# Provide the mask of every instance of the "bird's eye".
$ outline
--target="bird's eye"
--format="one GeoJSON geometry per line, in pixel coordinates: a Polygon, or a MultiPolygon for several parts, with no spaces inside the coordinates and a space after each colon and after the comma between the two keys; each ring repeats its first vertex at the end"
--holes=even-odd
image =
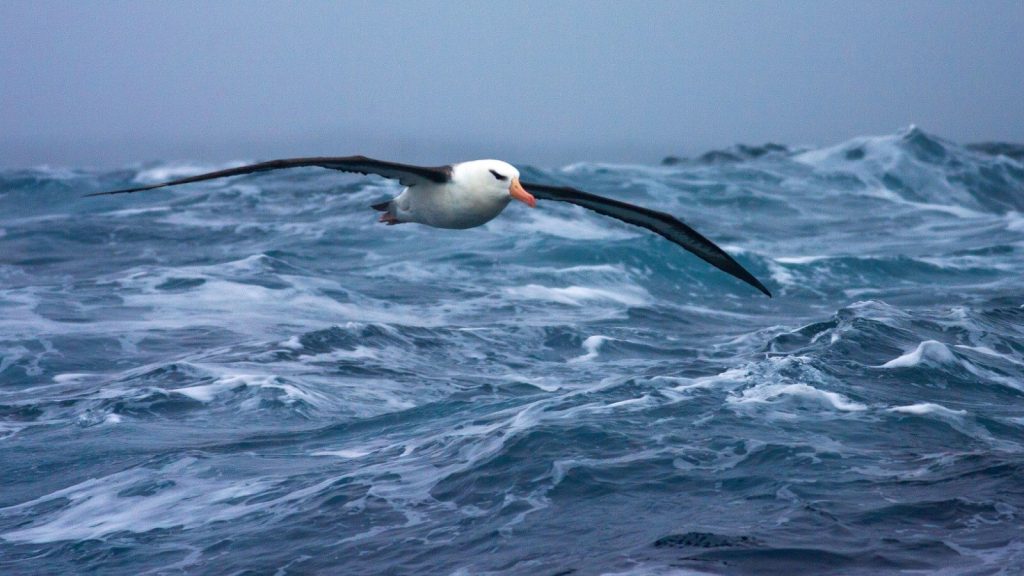
{"type": "Polygon", "coordinates": [[[492,169],[488,170],[493,174],[495,178],[501,181],[505,181],[509,179],[508,178],[492,169]]]}

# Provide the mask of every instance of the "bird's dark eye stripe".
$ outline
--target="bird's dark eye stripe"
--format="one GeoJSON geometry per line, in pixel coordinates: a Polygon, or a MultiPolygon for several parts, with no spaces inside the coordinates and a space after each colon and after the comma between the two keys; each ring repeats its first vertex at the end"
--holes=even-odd
{"type": "Polygon", "coordinates": [[[504,181],[508,179],[506,176],[502,175],[491,168],[489,171],[493,174],[495,178],[499,180],[504,181]]]}

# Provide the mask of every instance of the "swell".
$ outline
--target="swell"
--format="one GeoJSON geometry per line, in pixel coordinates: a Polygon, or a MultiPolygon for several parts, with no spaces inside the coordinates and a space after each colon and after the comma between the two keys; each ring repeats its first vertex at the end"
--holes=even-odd
{"type": "Polygon", "coordinates": [[[483,228],[459,233],[377,225],[368,205],[398,192],[398,186],[375,179],[310,170],[261,175],[103,202],[77,195],[210,168],[157,164],[109,172],[37,169],[0,173],[0,452],[6,471],[0,498],[0,567],[11,574],[61,569],[110,573],[269,571],[379,573],[655,572],[679,567],[713,573],[804,571],[822,567],[841,574],[904,570],[986,571],[1022,565],[1020,510],[1024,321],[1021,297],[1021,166],[1004,148],[966,148],[913,128],[892,135],[858,138],[829,148],[746,147],[659,167],[582,163],[558,169],[525,168],[525,173],[674,213],[722,245],[778,294],[769,301],[656,237],[566,206],[512,210],[483,228]]]}

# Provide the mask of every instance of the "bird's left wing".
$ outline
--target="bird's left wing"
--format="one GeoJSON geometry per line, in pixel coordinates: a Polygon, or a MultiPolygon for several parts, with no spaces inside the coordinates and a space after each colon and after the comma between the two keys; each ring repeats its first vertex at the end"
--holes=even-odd
{"type": "Polygon", "coordinates": [[[716,267],[751,285],[770,297],[771,293],[761,282],[719,247],[692,228],[671,215],[620,201],[588,193],[569,187],[552,186],[522,182],[522,186],[538,199],[559,201],[577,205],[593,211],[652,231],[675,243],[716,267]]]}
{"type": "Polygon", "coordinates": [[[238,175],[282,169],[301,167],[319,167],[354,173],[373,174],[399,181],[402,185],[411,186],[427,182],[434,183],[444,183],[451,180],[452,166],[424,167],[377,160],[361,156],[348,157],[311,157],[274,160],[187,177],[152,185],[90,194],[86,196],[94,196],[130,193],[238,175]]]}

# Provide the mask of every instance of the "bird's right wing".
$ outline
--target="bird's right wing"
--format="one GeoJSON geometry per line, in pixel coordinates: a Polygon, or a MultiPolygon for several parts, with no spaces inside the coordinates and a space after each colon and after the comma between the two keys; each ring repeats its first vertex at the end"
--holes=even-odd
{"type": "Polygon", "coordinates": [[[427,182],[434,183],[444,183],[450,181],[452,172],[451,166],[425,167],[377,160],[361,156],[347,157],[311,157],[274,160],[187,177],[152,185],[89,194],[86,196],[94,196],[131,193],[238,175],[282,169],[313,166],[348,172],[364,174],[373,174],[399,181],[402,185],[411,186],[427,182]]]}
{"type": "Polygon", "coordinates": [[[719,247],[692,228],[669,214],[581,191],[574,188],[526,183],[521,185],[538,199],[567,202],[628,223],[645,228],[660,235],[694,254],[721,270],[751,285],[770,297],[771,293],[761,282],[719,247]]]}

